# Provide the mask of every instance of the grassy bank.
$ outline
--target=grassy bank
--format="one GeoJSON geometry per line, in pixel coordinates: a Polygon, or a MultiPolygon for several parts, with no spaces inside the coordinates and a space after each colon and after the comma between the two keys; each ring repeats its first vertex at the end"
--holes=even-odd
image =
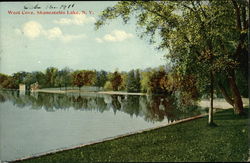
{"type": "Polygon", "coordinates": [[[97,144],[83,147],[81,148],[61,152],[23,161],[21,162],[43,162],[50,163],[83,162],[131,162],[129,161],[138,162],[152,162],[183,161],[187,162],[194,161],[204,161],[208,162],[213,161],[246,161],[248,157],[248,117],[233,116],[233,110],[229,109],[215,114],[215,123],[219,126],[212,128],[207,126],[207,117],[202,118],[191,121],[170,126],[147,132],[97,144]]]}

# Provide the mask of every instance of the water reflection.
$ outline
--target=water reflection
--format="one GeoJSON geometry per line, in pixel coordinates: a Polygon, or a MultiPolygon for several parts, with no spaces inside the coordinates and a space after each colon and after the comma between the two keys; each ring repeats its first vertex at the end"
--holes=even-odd
{"type": "Polygon", "coordinates": [[[2,103],[10,100],[13,104],[19,108],[27,107],[28,106],[32,109],[44,109],[49,112],[53,112],[60,109],[72,109],[86,111],[97,111],[101,113],[112,110],[115,114],[119,111],[123,112],[130,115],[131,117],[136,116],[134,117],[140,116],[146,121],[153,122],[162,121],[166,118],[170,122],[180,119],[195,115],[201,114],[200,109],[194,106],[190,107],[183,108],[178,106],[174,97],[158,96],[143,96],[121,95],[112,95],[90,94],[62,94],[40,93],[34,92],[32,93],[26,92],[26,94],[21,94],[17,91],[0,91],[0,102],[2,103]]]}

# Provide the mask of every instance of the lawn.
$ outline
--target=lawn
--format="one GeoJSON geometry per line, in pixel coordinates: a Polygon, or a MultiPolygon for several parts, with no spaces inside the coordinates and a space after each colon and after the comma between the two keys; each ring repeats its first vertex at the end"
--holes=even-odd
{"type": "Polygon", "coordinates": [[[207,127],[207,117],[202,118],[154,130],[113,140],[91,145],[76,149],[56,153],[44,156],[22,161],[24,163],[58,163],[81,162],[170,162],[189,162],[193,161],[218,162],[227,162],[235,161],[233,162],[246,161],[248,158],[248,150],[249,146],[248,131],[248,116],[235,116],[232,109],[231,109],[215,113],[214,121],[219,126],[215,127],[207,127]]]}

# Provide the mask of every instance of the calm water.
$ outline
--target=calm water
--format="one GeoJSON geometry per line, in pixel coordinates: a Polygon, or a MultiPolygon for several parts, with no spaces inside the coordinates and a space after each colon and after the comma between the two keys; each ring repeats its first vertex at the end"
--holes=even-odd
{"type": "Polygon", "coordinates": [[[69,147],[94,141],[109,137],[127,133],[160,125],[162,123],[170,123],[180,119],[200,114],[202,113],[200,108],[195,107],[183,108],[179,108],[173,98],[160,96],[103,95],[97,94],[61,94],[33,93],[27,94],[11,91],[0,91],[0,160],[13,160],[22,157],[46,152],[60,148],[69,147]]]}

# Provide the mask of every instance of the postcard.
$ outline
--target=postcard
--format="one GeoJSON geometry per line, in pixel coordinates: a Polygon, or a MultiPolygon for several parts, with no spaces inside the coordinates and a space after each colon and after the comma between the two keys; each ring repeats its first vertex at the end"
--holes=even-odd
{"type": "Polygon", "coordinates": [[[249,2],[232,0],[218,1],[192,1],[66,1],[0,2],[0,162],[136,162],[207,161],[249,161],[249,128],[247,124],[249,119],[248,67],[248,42],[247,38],[249,25],[249,2]]]}

